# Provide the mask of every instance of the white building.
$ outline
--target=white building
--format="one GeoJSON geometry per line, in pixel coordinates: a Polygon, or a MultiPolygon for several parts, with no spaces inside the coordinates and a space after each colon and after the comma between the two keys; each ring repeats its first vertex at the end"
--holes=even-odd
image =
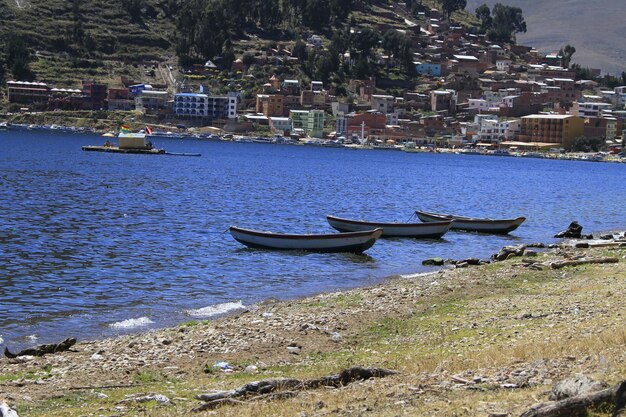
{"type": "Polygon", "coordinates": [[[388,95],[371,95],[371,109],[374,110],[379,111],[385,114],[393,111],[395,101],[394,96],[388,95]]]}
{"type": "Polygon", "coordinates": [[[498,71],[503,71],[508,72],[509,69],[511,64],[511,60],[505,59],[503,60],[496,60],[496,67],[498,71]]]}
{"type": "Polygon", "coordinates": [[[499,142],[507,140],[514,140],[520,129],[521,123],[519,119],[501,120],[495,119],[484,119],[481,124],[477,139],[479,142],[490,143],[499,142]]]}
{"type": "Polygon", "coordinates": [[[211,96],[211,95],[199,93],[180,93],[175,95],[174,102],[174,111],[177,116],[202,117],[208,117],[214,119],[235,119],[237,116],[237,93],[231,93],[226,97],[211,96]]]}
{"type": "Polygon", "coordinates": [[[611,109],[612,105],[608,103],[598,102],[577,102],[573,109],[578,117],[589,118],[596,118],[600,117],[603,111],[611,109]]]}

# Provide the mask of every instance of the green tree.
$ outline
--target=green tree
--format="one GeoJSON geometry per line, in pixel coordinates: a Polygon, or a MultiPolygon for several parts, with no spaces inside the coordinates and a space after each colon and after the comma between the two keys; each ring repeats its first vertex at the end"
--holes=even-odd
{"type": "Polygon", "coordinates": [[[146,9],[146,4],[145,0],[123,0],[122,3],[124,8],[130,17],[134,21],[139,22],[143,20],[143,11],[145,7],[146,9]]]}
{"type": "Polygon", "coordinates": [[[306,59],[307,57],[307,49],[306,44],[303,40],[299,39],[295,42],[292,52],[292,56],[296,57],[300,60],[302,61],[306,59]]]}
{"type": "Polygon", "coordinates": [[[5,62],[4,57],[1,53],[0,56],[0,83],[4,83],[5,82],[6,72],[6,66],[5,62]]]}
{"type": "Polygon", "coordinates": [[[6,64],[15,79],[25,81],[31,81],[35,79],[35,75],[30,68],[31,54],[29,50],[24,37],[18,34],[13,33],[8,38],[6,48],[6,64]]]}
{"type": "Polygon", "coordinates": [[[256,60],[254,55],[252,53],[248,52],[247,52],[243,54],[242,61],[245,67],[248,68],[255,63],[256,60]]]}
{"type": "Polygon", "coordinates": [[[222,47],[221,55],[222,55],[224,66],[229,70],[232,65],[232,64],[236,57],[233,46],[232,42],[230,39],[226,39],[222,47]]]}
{"type": "Polygon", "coordinates": [[[454,12],[458,10],[464,10],[467,5],[467,1],[465,0],[441,0],[441,5],[444,12],[447,16],[449,19],[451,15],[454,12]]]}
{"type": "Polygon", "coordinates": [[[564,64],[563,62],[564,67],[569,67],[573,54],[576,52],[576,48],[574,46],[567,44],[566,46],[559,51],[559,55],[563,57],[563,58],[564,64]]]}
{"type": "Polygon", "coordinates": [[[377,46],[381,38],[380,34],[377,30],[371,29],[366,27],[360,30],[355,34],[351,38],[351,48],[361,53],[362,56],[366,56],[371,55],[373,48],[377,46]]]}
{"type": "Polygon", "coordinates": [[[485,34],[492,26],[492,20],[490,8],[487,4],[483,4],[477,8],[475,12],[476,16],[481,22],[480,31],[485,34]]]}
{"type": "Polygon", "coordinates": [[[489,30],[488,35],[490,40],[498,42],[515,42],[515,34],[520,33],[524,33],[528,30],[523,16],[521,8],[517,7],[503,5],[497,2],[492,9],[492,28],[489,30]]]}

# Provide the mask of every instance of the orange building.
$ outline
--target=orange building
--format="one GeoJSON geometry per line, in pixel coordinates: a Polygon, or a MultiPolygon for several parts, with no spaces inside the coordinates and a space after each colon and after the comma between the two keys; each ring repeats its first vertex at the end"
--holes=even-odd
{"type": "Polygon", "coordinates": [[[284,112],[284,96],[278,95],[257,94],[256,108],[256,112],[264,115],[268,117],[279,117],[283,116],[284,112]]]}
{"type": "Polygon", "coordinates": [[[565,146],[571,145],[576,139],[584,135],[584,119],[570,115],[542,115],[537,114],[521,117],[521,128],[518,141],[532,143],[557,144],[565,146]]]}

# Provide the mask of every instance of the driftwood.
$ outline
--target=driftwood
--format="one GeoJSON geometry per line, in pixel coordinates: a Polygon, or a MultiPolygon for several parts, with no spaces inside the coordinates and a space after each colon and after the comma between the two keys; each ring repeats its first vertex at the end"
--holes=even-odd
{"type": "Polygon", "coordinates": [[[626,380],[612,387],[604,390],[584,394],[558,401],[539,404],[522,413],[520,417],[578,417],[586,416],[589,408],[597,407],[604,404],[615,404],[613,413],[613,417],[617,417],[623,415],[626,401],[625,395],[626,389],[626,380]]]}
{"type": "Polygon", "coordinates": [[[549,266],[553,269],[559,269],[570,266],[576,266],[588,264],[597,264],[616,263],[620,262],[618,258],[609,257],[605,258],[586,258],[567,260],[551,262],[549,266]]]}
{"type": "Polygon", "coordinates": [[[42,356],[46,354],[60,352],[69,350],[76,342],[76,338],[72,337],[67,339],[57,344],[48,344],[40,345],[36,347],[23,350],[16,353],[11,353],[7,347],[4,352],[5,356],[8,358],[16,358],[20,356],[42,356]]]}
{"type": "Polygon", "coordinates": [[[255,400],[269,400],[295,397],[298,391],[323,387],[341,387],[357,381],[384,377],[398,373],[395,371],[378,368],[353,367],[345,369],[338,374],[323,377],[316,379],[304,380],[280,378],[251,382],[233,390],[197,395],[196,399],[206,402],[202,405],[193,409],[193,411],[202,411],[217,408],[227,404],[234,405],[246,403],[236,398],[251,398],[255,400]]]}

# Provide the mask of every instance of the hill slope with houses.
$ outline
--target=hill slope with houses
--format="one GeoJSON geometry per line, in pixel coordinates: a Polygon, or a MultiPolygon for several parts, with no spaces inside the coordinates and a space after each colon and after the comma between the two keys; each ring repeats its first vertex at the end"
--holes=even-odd
{"type": "MultiPolygon", "coordinates": [[[[504,15],[518,21],[494,21],[489,36],[480,32],[478,20],[466,11],[439,10],[430,3],[384,1],[380,0],[339,3],[332,0],[280,1],[280,18],[248,11],[241,16],[213,7],[223,0],[158,1],[138,0],[139,8],[110,12],[102,6],[120,3],[115,0],[78,0],[58,13],[49,7],[61,7],[62,2],[54,0],[45,7],[40,0],[33,0],[24,9],[1,9],[20,25],[22,37],[11,41],[14,49],[39,47],[30,64],[38,83],[8,82],[9,110],[65,111],[121,111],[120,118],[176,125],[181,118],[187,126],[218,126],[230,131],[326,138],[362,143],[434,143],[445,146],[475,145],[491,147],[506,146],[581,149],[602,149],[622,141],[626,111],[626,77],[598,77],[570,67],[568,57],[548,55],[530,47],[507,42],[524,28],[519,9],[507,6],[504,15]],[[51,13],[65,31],[49,38],[37,30],[27,31],[25,10],[33,16],[51,13]],[[318,2],[337,6],[321,19],[309,5],[318,2]],[[92,23],[105,18],[114,15],[118,24],[105,26],[92,23]],[[130,33],[138,48],[119,42],[118,31],[122,38],[130,33]],[[117,46],[106,51],[106,35],[117,46]],[[490,34],[500,37],[497,43],[490,34]]],[[[249,0],[236,0],[229,7],[249,0]]]]}
{"type": "MultiPolygon", "coordinates": [[[[504,3],[517,6],[523,9],[529,32],[518,34],[518,43],[535,47],[546,53],[558,51],[567,44],[573,45],[576,49],[573,61],[584,67],[597,68],[603,71],[617,75],[626,70],[626,26],[623,21],[626,11],[626,3],[622,0],[606,0],[598,3],[586,0],[556,0],[552,1],[536,0],[509,0],[504,3]]],[[[468,0],[467,9],[472,12],[483,3],[493,6],[499,0],[468,0]]]]}

